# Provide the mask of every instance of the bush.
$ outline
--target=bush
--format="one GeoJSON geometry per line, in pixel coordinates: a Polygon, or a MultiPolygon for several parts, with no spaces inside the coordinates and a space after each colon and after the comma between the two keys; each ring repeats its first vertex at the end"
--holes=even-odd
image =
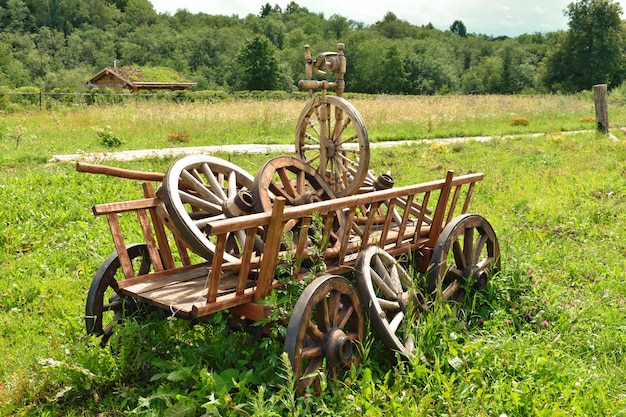
{"type": "Polygon", "coordinates": [[[512,118],[509,123],[510,126],[527,126],[530,124],[530,120],[528,118],[522,117],[514,117],[516,118],[512,118]]]}
{"type": "Polygon", "coordinates": [[[100,142],[104,147],[109,148],[117,147],[121,146],[122,142],[112,131],[110,126],[106,126],[105,128],[96,128],[96,135],[100,138],[100,142]]]}

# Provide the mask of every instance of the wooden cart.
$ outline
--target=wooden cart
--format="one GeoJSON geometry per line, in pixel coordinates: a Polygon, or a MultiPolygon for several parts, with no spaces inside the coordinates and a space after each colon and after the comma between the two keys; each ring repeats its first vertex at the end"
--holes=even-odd
{"type": "Polygon", "coordinates": [[[191,155],[176,160],[165,174],[141,172],[79,163],[76,170],[142,180],[144,199],[94,205],[93,214],[106,216],[116,250],[96,272],[87,296],[86,323],[88,333],[101,335],[105,344],[123,314],[145,304],[182,318],[197,319],[225,310],[248,320],[259,321],[268,317],[268,307],[259,302],[290,280],[300,280],[315,275],[294,306],[287,329],[285,349],[299,378],[299,393],[319,382],[319,370],[335,377],[337,370],[358,359],[358,344],[364,340],[364,315],[366,310],[374,329],[388,347],[411,357],[414,344],[406,323],[426,307],[430,297],[462,297],[465,291],[484,288],[489,276],[500,268],[498,240],[492,227],[482,216],[467,213],[475,184],[483,179],[481,172],[457,177],[449,171],[444,179],[396,188],[388,174],[375,177],[367,168],[369,157],[368,133],[358,113],[344,98],[325,96],[325,89],[333,85],[343,92],[342,77],[346,67],[341,44],[338,53],[322,54],[314,61],[306,48],[308,79],[300,84],[307,89],[322,87],[322,97],[312,98],[301,114],[296,135],[296,152],[300,158],[284,156],[271,159],[252,176],[234,164],[208,155],[191,155]],[[414,259],[417,270],[427,274],[426,297],[399,261],[414,259]],[[332,85],[310,80],[311,70],[320,71],[330,67],[338,78],[332,85]],[[142,236],[141,243],[128,242],[130,236],[142,236]],[[354,280],[344,277],[354,271],[354,280]]]}
{"type": "MultiPolygon", "coordinates": [[[[286,207],[286,198],[275,198],[271,211],[216,219],[206,223],[206,238],[214,248],[209,260],[197,263],[190,261],[195,255],[178,230],[170,231],[172,219],[165,211],[163,199],[156,196],[151,182],[143,182],[146,199],[95,205],[93,214],[106,216],[116,249],[97,271],[89,291],[86,312],[87,332],[101,334],[105,343],[123,313],[139,303],[149,304],[179,317],[191,319],[226,310],[251,320],[261,320],[267,316],[267,307],[258,302],[289,279],[302,279],[310,274],[313,266],[323,261],[327,269],[308,286],[296,304],[288,326],[285,348],[298,375],[309,375],[320,367],[332,374],[356,356],[354,345],[364,339],[362,299],[376,332],[389,347],[409,356],[412,352],[412,340],[404,332],[403,320],[408,319],[407,309],[424,309],[424,298],[397,260],[404,256],[418,258],[419,270],[428,274],[428,292],[446,297],[459,296],[470,286],[484,288],[489,274],[499,269],[498,241],[490,224],[478,214],[466,214],[475,183],[484,177],[479,173],[455,177],[449,171],[445,179],[286,207]],[[144,238],[143,244],[128,244],[119,222],[124,213],[132,213],[144,238]],[[356,269],[357,288],[341,275],[356,269]],[[277,274],[277,267],[282,263],[280,271],[292,271],[290,278],[277,274]]],[[[215,173],[215,158],[195,156],[206,161],[215,173]]],[[[78,164],[80,171],[104,169],[78,164]]],[[[301,392],[315,381],[302,379],[301,392]]],[[[108,169],[123,177],[127,172],[108,169]]]]}

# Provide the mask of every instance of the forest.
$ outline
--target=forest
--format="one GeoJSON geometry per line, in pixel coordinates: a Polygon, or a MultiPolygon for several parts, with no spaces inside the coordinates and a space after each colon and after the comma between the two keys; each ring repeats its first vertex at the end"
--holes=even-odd
{"type": "Polygon", "coordinates": [[[197,83],[196,91],[294,90],[298,79],[304,76],[303,45],[309,44],[314,54],[335,50],[337,42],[345,43],[347,60],[347,91],[357,93],[427,95],[438,94],[504,94],[556,92],[569,93],[589,89],[595,84],[606,83],[610,88],[620,86],[625,76],[626,31],[620,4],[611,0],[583,0],[571,3],[564,12],[569,19],[569,29],[565,31],[524,34],[514,38],[488,36],[474,33],[460,20],[452,21],[448,30],[438,30],[431,25],[415,26],[388,12],[376,23],[368,26],[344,16],[311,12],[293,1],[284,8],[267,3],[258,13],[245,16],[224,16],[178,10],[175,14],[157,13],[149,0],[0,0],[0,91],[32,90],[81,92],[87,90],[86,81],[106,66],[167,66],[175,69],[197,83]]]}

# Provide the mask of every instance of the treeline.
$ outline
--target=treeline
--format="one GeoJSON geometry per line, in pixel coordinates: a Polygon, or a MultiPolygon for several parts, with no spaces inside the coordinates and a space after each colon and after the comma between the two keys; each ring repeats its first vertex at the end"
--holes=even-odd
{"type": "Polygon", "coordinates": [[[335,50],[337,42],[345,42],[347,61],[347,91],[363,93],[424,94],[463,93],[472,94],[564,91],[571,92],[587,89],[598,82],[618,87],[626,74],[624,51],[626,47],[626,30],[621,19],[621,6],[611,0],[584,0],[568,5],[569,31],[527,34],[512,38],[474,34],[459,20],[452,22],[449,30],[439,30],[430,25],[419,27],[402,20],[390,12],[370,27],[340,15],[323,16],[292,2],[283,9],[268,3],[257,13],[243,17],[211,15],[180,10],[173,15],[157,13],[148,0],[0,0],[0,91],[28,86],[47,91],[61,88],[82,91],[87,89],[85,82],[104,67],[113,65],[170,66],[199,84],[196,90],[277,90],[292,91],[304,73],[303,45],[309,44],[314,54],[335,50]]]}

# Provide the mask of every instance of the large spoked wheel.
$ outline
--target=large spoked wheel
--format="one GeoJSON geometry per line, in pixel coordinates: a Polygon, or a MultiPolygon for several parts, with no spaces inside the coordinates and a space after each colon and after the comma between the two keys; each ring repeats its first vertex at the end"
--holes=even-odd
{"type": "MultiPolygon", "coordinates": [[[[134,299],[121,296],[117,293],[118,289],[118,280],[124,279],[119,257],[115,251],[104,262],[96,272],[88,292],[85,311],[85,318],[86,330],[88,334],[102,336],[102,345],[105,345],[112,334],[114,325],[124,317],[136,313],[140,307],[134,299]]],[[[127,247],[128,253],[136,275],[143,275],[153,271],[146,244],[134,244],[127,247]]]]}
{"type": "Polygon", "coordinates": [[[416,288],[412,278],[398,262],[395,258],[379,247],[374,245],[370,245],[360,253],[356,263],[356,277],[361,298],[367,307],[371,323],[377,334],[388,348],[399,352],[406,357],[412,357],[415,345],[411,332],[411,324],[421,312],[426,310],[427,306],[423,294],[416,288]]]}
{"type": "Polygon", "coordinates": [[[351,103],[341,97],[333,96],[327,96],[323,98],[319,97],[309,101],[300,115],[296,129],[296,151],[300,158],[316,168],[319,173],[326,178],[336,196],[339,197],[356,194],[366,178],[370,159],[370,153],[368,133],[361,115],[351,103]]]}
{"type": "MultiPolygon", "coordinates": [[[[254,203],[250,192],[254,179],[251,175],[241,168],[227,161],[207,155],[189,155],[176,160],[166,172],[163,183],[163,198],[166,210],[176,230],[193,251],[207,260],[211,260],[215,249],[215,244],[209,240],[204,231],[207,224],[212,221],[254,212],[254,203]]],[[[235,261],[245,241],[245,232],[241,231],[229,237],[227,245],[228,252],[224,254],[224,261],[235,261]]]]}
{"type": "Polygon", "coordinates": [[[297,393],[302,394],[311,387],[318,393],[320,389],[321,375],[324,374],[332,379],[336,379],[339,371],[359,361],[359,349],[364,337],[364,323],[360,300],[356,290],[345,278],[334,275],[324,275],[319,277],[306,287],[296,304],[288,325],[284,349],[288,355],[297,379],[297,393]]]}
{"type": "Polygon", "coordinates": [[[495,232],[489,222],[481,216],[476,214],[465,214],[455,218],[446,225],[438,239],[434,250],[432,254],[428,272],[428,289],[429,293],[461,301],[469,290],[480,290],[486,287],[489,277],[500,270],[500,254],[498,241],[495,232]]]}

